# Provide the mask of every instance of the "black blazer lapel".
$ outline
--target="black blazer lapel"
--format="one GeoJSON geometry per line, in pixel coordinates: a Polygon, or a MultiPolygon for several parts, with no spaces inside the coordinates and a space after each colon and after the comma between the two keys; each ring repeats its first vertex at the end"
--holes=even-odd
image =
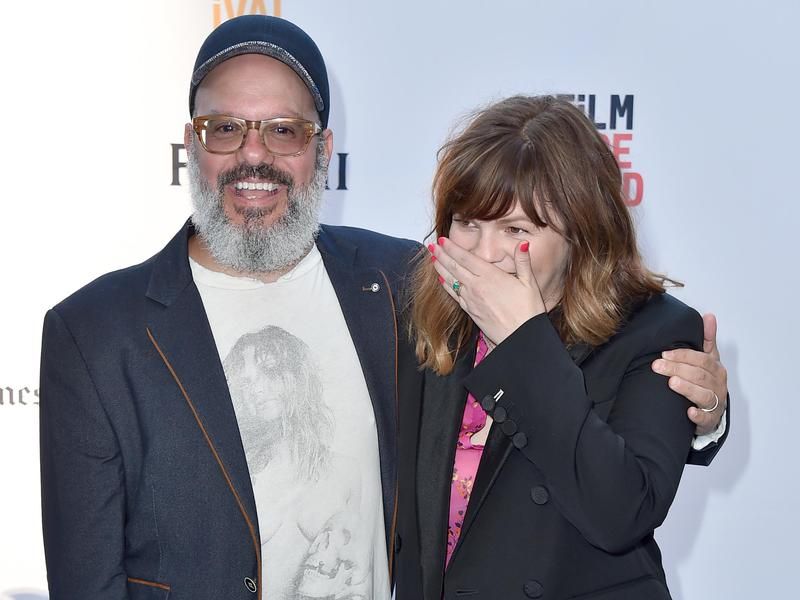
{"type": "Polygon", "coordinates": [[[175,381],[189,410],[193,413],[199,429],[214,455],[251,532],[257,552],[260,556],[260,540],[255,503],[249,472],[236,418],[223,369],[201,298],[193,282],[188,261],[187,242],[192,233],[191,227],[187,225],[156,258],[147,295],[152,300],[147,320],[148,328],[141,334],[147,337],[175,381]]]}
{"type": "Polygon", "coordinates": [[[450,495],[456,446],[464,411],[467,393],[461,381],[471,369],[475,359],[475,340],[474,335],[468,344],[469,350],[458,359],[451,374],[443,378],[426,370],[417,460],[416,496],[419,530],[424,597],[438,600],[441,596],[445,564],[450,495]]]}
{"type": "Polygon", "coordinates": [[[466,512],[462,531],[452,557],[454,559],[480,508],[483,503],[513,448],[510,437],[503,433],[500,424],[493,422],[491,426],[478,468],[466,512]]]}
{"type": "Polygon", "coordinates": [[[338,299],[359,359],[373,407],[378,435],[385,524],[387,532],[387,549],[391,547],[392,528],[394,520],[397,472],[396,463],[397,429],[397,365],[398,339],[396,310],[393,292],[388,279],[379,269],[360,266],[358,258],[359,248],[345,239],[334,235],[323,227],[317,239],[317,245],[338,299]]]}

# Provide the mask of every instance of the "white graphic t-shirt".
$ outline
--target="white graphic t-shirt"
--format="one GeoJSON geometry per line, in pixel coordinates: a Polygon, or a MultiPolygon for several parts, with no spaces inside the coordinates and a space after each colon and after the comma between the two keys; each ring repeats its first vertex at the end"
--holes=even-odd
{"type": "Polygon", "coordinates": [[[206,311],[228,383],[251,476],[257,508],[262,548],[262,582],[265,600],[325,599],[352,600],[389,599],[389,589],[377,435],[374,413],[357,355],[333,288],[316,246],[292,271],[271,284],[211,271],[190,260],[192,272],[206,311]]]}

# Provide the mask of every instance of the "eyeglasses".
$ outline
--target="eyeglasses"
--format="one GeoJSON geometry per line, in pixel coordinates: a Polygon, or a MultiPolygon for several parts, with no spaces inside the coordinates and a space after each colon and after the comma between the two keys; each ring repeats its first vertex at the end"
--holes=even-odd
{"type": "Polygon", "coordinates": [[[243,146],[249,129],[257,130],[268,151],[275,156],[299,156],[305,152],[312,137],[323,131],[321,126],[311,121],[297,118],[276,118],[252,121],[225,115],[208,115],[192,118],[192,125],[203,148],[208,152],[216,154],[232,154],[243,146]]]}

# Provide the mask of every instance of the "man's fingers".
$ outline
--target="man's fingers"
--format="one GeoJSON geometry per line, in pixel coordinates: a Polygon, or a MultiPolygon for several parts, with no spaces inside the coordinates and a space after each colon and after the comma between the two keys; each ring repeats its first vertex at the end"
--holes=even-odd
{"type": "Polygon", "coordinates": [[[710,409],[716,406],[715,412],[720,409],[724,403],[722,397],[717,405],[714,391],[708,388],[690,382],[678,376],[671,376],[668,382],[670,388],[674,391],[684,396],[699,408],[704,409],[710,409]]]}
{"type": "Polygon", "coordinates": [[[687,412],[688,417],[696,425],[695,434],[704,435],[713,431],[717,428],[722,414],[726,408],[726,398],[719,398],[719,403],[711,390],[690,383],[678,377],[670,377],[669,382],[670,388],[692,401],[696,405],[689,408],[687,412]],[[707,409],[707,412],[701,409],[707,409]]]}
{"type": "MultiPolygon", "coordinates": [[[[712,373],[715,373],[720,370],[722,366],[718,359],[706,353],[688,349],[676,349],[662,352],[662,358],[671,369],[673,365],[681,364],[681,363],[703,369],[712,373]]],[[[670,372],[663,374],[673,374],[670,372]]]]}
{"type": "Polygon", "coordinates": [[[717,321],[715,315],[712,313],[703,314],[704,338],[704,351],[710,354],[714,358],[718,360],[720,357],[716,342],[717,326],[717,321]]]}
{"type": "Polygon", "coordinates": [[[655,372],[665,376],[677,376],[696,385],[709,389],[716,383],[713,376],[706,368],[692,365],[680,362],[676,362],[663,359],[658,359],[653,362],[652,367],[655,372]]]}
{"type": "Polygon", "coordinates": [[[715,431],[719,424],[718,411],[714,411],[713,413],[707,413],[700,410],[695,407],[690,407],[687,412],[689,419],[696,425],[695,432],[696,435],[705,435],[715,431]]]}

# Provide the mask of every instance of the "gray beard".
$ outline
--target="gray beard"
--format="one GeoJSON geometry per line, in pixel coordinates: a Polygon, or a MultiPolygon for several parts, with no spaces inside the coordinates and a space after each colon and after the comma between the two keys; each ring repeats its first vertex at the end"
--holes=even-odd
{"type": "Polygon", "coordinates": [[[319,217],[323,194],[327,178],[327,163],[324,151],[324,143],[321,139],[316,148],[316,166],[311,180],[306,186],[297,186],[290,174],[263,163],[254,167],[242,165],[219,175],[215,190],[201,174],[193,145],[187,149],[187,167],[190,183],[190,193],[194,210],[192,221],[197,232],[213,257],[219,264],[243,273],[273,273],[287,270],[297,264],[309,251],[319,230],[319,217]],[[232,223],[223,207],[224,186],[233,181],[245,177],[263,177],[287,186],[288,205],[286,212],[270,225],[265,225],[264,220],[273,210],[255,209],[238,211],[243,218],[242,226],[232,223]]]}

